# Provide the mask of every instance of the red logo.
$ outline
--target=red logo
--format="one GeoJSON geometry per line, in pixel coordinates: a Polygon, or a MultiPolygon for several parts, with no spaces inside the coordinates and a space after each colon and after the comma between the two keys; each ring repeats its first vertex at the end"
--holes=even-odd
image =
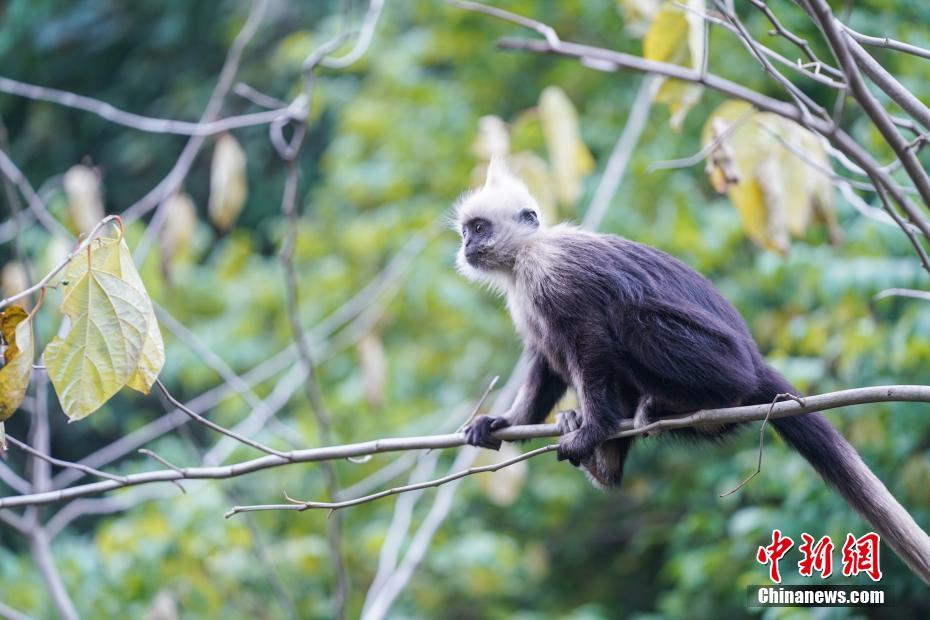
{"type": "MultiPolygon", "coordinates": [[[[880,536],[874,532],[870,532],[858,538],[849,532],[842,548],[842,575],[848,577],[864,573],[877,583],[882,577],[879,554],[880,548],[880,536]]],[[[815,570],[823,580],[833,574],[833,553],[835,545],[829,536],[823,536],[818,540],[808,533],[801,533],[802,543],[797,547],[803,558],[797,562],[800,576],[813,577],[815,570]]],[[[778,563],[794,545],[794,541],[788,536],[783,535],[779,529],[773,529],[772,540],[769,545],[758,547],[756,559],[760,564],[769,566],[770,580],[776,584],[781,583],[781,575],[778,563]]]]}
{"type": "Polygon", "coordinates": [[[774,529],[772,535],[772,543],[767,546],[758,548],[756,559],[761,564],[769,564],[770,579],[775,583],[781,583],[781,578],[778,563],[781,559],[794,544],[794,542],[790,537],[782,536],[780,530],[774,529]]]}
{"type": "Polygon", "coordinates": [[[814,570],[820,573],[820,577],[824,579],[830,576],[833,571],[833,561],[832,556],[834,545],[829,536],[823,536],[815,545],[813,536],[802,532],[802,543],[798,548],[804,557],[798,563],[800,575],[809,577],[813,575],[814,570]]]}
{"type": "Polygon", "coordinates": [[[882,576],[879,560],[879,547],[880,539],[877,533],[871,532],[857,539],[852,533],[848,534],[842,549],[843,575],[848,576],[857,575],[861,572],[866,574],[874,581],[879,581],[882,576]]]}

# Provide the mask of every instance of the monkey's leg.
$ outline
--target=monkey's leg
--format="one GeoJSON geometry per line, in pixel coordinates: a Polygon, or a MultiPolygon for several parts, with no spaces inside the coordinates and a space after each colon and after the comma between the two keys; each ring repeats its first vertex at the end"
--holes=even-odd
{"type": "Polygon", "coordinates": [[[525,381],[519,392],[511,409],[503,416],[479,416],[465,430],[466,442],[471,445],[497,450],[502,442],[493,438],[492,434],[496,431],[513,425],[534,424],[542,422],[565,392],[568,385],[555,373],[541,354],[529,349],[530,365],[525,381]]]}
{"type": "MultiPolygon", "coordinates": [[[[606,441],[596,448],[593,456],[583,461],[580,466],[590,481],[597,487],[603,490],[620,485],[622,480],[624,464],[633,442],[633,438],[619,438],[606,441]]],[[[576,431],[580,428],[583,422],[581,415],[576,410],[569,410],[558,413],[556,419],[560,432],[564,434],[576,431]]]]}
{"type": "Polygon", "coordinates": [[[580,371],[573,384],[579,400],[582,423],[577,429],[564,435],[560,438],[557,456],[558,460],[567,460],[576,466],[593,456],[596,449],[620,428],[622,420],[632,417],[640,395],[631,387],[620,383],[610,371],[611,367],[609,361],[594,359],[584,359],[574,365],[580,371]]]}

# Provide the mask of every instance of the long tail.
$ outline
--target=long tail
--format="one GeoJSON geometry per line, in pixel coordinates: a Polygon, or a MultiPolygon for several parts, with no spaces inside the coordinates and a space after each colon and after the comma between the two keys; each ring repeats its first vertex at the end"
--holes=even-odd
{"type": "MultiPolygon", "coordinates": [[[[863,461],[857,452],[820,413],[811,413],[772,420],[772,424],[787,443],[810,463],[826,482],[831,486],[872,526],[903,561],[926,583],[930,586],[930,539],[863,461]]],[[[774,370],[770,370],[770,376],[764,391],[769,401],[779,393],[796,393],[791,385],[774,370]]]]}

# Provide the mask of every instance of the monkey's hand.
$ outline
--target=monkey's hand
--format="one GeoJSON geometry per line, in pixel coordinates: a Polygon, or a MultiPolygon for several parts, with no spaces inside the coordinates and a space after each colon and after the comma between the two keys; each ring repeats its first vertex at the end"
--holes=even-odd
{"type": "Polygon", "coordinates": [[[474,446],[497,450],[499,450],[502,444],[501,440],[491,437],[492,432],[511,426],[511,423],[505,417],[483,415],[476,418],[464,431],[467,443],[474,446]]]}
{"type": "Polygon", "coordinates": [[[583,424],[582,416],[574,409],[557,413],[556,422],[562,434],[557,451],[557,457],[558,461],[567,460],[573,465],[577,467],[583,462],[592,457],[600,442],[587,431],[583,424]]]}

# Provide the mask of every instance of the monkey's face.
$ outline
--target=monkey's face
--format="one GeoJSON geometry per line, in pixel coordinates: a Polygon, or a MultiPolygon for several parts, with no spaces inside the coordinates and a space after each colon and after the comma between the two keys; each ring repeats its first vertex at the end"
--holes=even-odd
{"type": "Polygon", "coordinates": [[[506,170],[500,160],[494,159],[489,168],[487,181],[481,189],[464,197],[457,206],[456,221],[462,240],[457,262],[460,271],[470,279],[493,280],[495,275],[505,275],[513,270],[519,251],[541,228],[538,206],[522,182],[506,170]]]}

